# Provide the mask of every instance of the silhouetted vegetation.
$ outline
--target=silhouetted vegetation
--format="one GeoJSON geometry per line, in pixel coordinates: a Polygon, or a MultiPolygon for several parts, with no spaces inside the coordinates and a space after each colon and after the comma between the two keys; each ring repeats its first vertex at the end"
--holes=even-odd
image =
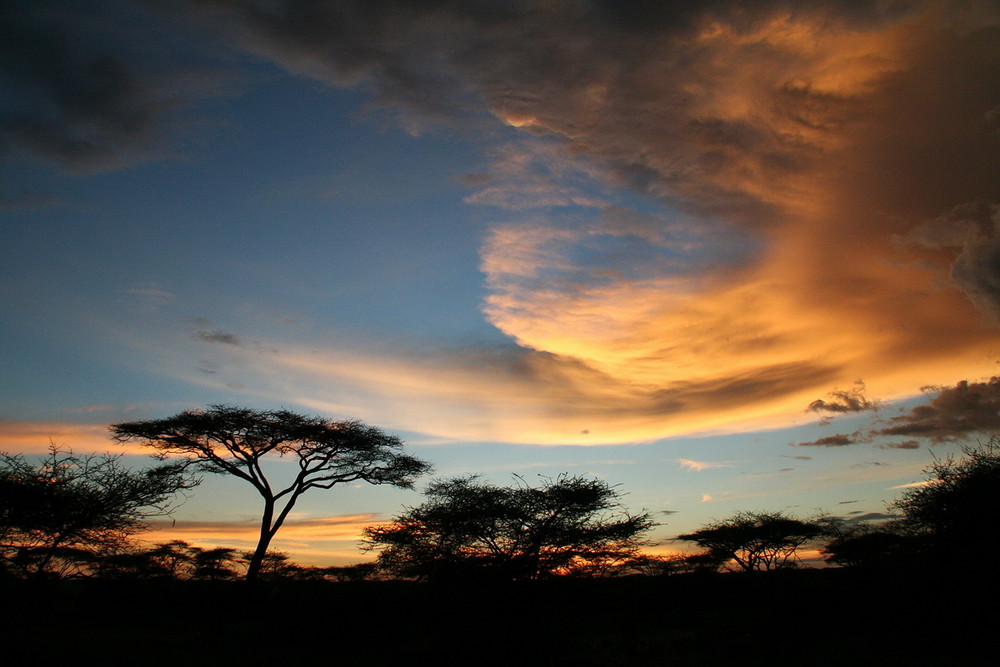
{"type": "Polygon", "coordinates": [[[618,491],[601,480],[563,476],[535,488],[522,483],[514,487],[501,487],[483,482],[472,476],[434,482],[426,489],[427,501],[397,517],[391,524],[367,528],[365,535],[369,548],[379,550],[378,563],[382,569],[398,576],[431,579],[466,577],[488,577],[503,580],[537,579],[559,573],[598,571],[636,558],[642,537],[653,525],[647,513],[631,514],[622,508],[618,491]]]}
{"type": "Polygon", "coordinates": [[[142,470],[133,470],[123,465],[118,456],[76,455],[53,446],[44,460],[37,466],[19,455],[0,454],[0,564],[7,572],[30,577],[57,576],[80,573],[97,562],[126,548],[129,537],[145,528],[145,519],[166,514],[176,493],[193,486],[194,482],[181,464],[169,463],[142,470]]]}
{"type": "Polygon", "coordinates": [[[830,539],[823,550],[829,563],[845,567],[883,568],[898,567],[911,561],[919,551],[920,542],[911,535],[904,534],[887,526],[876,526],[862,524],[842,531],[830,539]]]}
{"type": "Polygon", "coordinates": [[[925,469],[925,482],[906,490],[889,507],[900,513],[897,518],[874,525],[864,524],[848,528],[834,535],[824,549],[828,562],[846,567],[885,568],[915,567],[960,570],[968,567],[970,553],[993,553],[1000,544],[1000,480],[1000,438],[994,437],[984,444],[962,447],[962,457],[947,456],[925,469]]]}
{"type": "Polygon", "coordinates": [[[708,551],[698,555],[700,565],[719,567],[731,561],[735,562],[743,571],[750,572],[772,570],[797,565],[797,552],[805,544],[822,534],[823,530],[816,522],[808,522],[789,517],[780,512],[765,512],[743,511],[723,520],[717,521],[695,532],[678,536],[678,539],[696,543],[708,551]]]}
{"type": "Polygon", "coordinates": [[[905,535],[911,536],[920,542],[927,557],[948,567],[966,561],[969,551],[973,549],[982,553],[995,553],[1000,541],[1000,440],[996,436],[983,445],[962,447],[962,457],[957,459],[952,456],[936,461],[925,471],[926,483],[906,490],[892,506],[903,515],[896,527],[905,535]]]}
{"type": "Polygon", "coordinates": [[[66,661],[103,650],[108,619],[112,619],[122,661],[104,654],[106,664],[130,662],[137,651],[147,665],[219,661],[253,664],[328,660],[328,643],[248,642],[242,610],[250,601],[239,579],[253,579],[253,604],[295,611],[297,633],[324,637],[332,627],[341,636],[365,640],[336,644],[337,659],[372,664],[468,664],[470,655],[487,664],[525,660],[553,664],[838,664],[990,665],[994,658],[976,644],[991,637],[991,618],[974,613],[932,614],[959,599],[982,598],[995,582],[995,573],[969,568],[969,555],[997,546],[1000,517],[1000,440],[962,449],[962,456],[936,460],[926,471],[926,483],[907,490],[892,505],[898,517],[859,525],[832,516],[806,521],[777,512],[743,511],[677,538],[702,546],[702,553],[664,558],[642,553],[643,536],[654,526],[648,514],[628,512],[616,487],[599,480],[565,474],[533,488],[522,479],[508,488],[470,476],[432,482],[423,503],[365,532],[364,548],[378,552],[376,561],[336,567],[301,567],[282,552],[196,546],[180,540],[140,546],[132,539],[147,518],[169,512],[172,495],[193,485],[193,469],[232,474],[254,484],[265,499],[261,544],[268,544],[301,492],[355,479],[406,486],[429,466],[399,453],[400,441],[356,422],[329,422],[280,411],[265,413],[217,407],[206,413],[183,413],[172,419],[113,426],[120,440],[142,439],[165,456],[180,454],[184,459],[145,470],[126,469],[115,456],[77,456],[54,448],[38,466],[20,456],[0,455],[0,552],[6,577],[0,577],[0,625],[20,638],[4,650],[12,660],[20,649],[45,645],[48,661],[66,661]],[[268,453],[296,456],[299,472],[290,483],[273,492],[260,461],[268,453]],[[801,548],[822,542],[830,569],[797,568],[801,548]],[[373,628],[371,618],[403,616],[391,634],[373,628]],[[155,600],[158,622],[134,612],[155,600]],[[926,641],[933,636],[964,637],[963,641],[926,641]],[[773,613],[746,613],[749,605],[773,613]],[[207,623],[201,609],[215,610],[207,623]]]}
{"type": "Polygon", "coordinates": [[[185,411],[171,418],[115,424],[110,427],[119,442],[137,441],[155,450],[158,457],[181,456],[181,464],[209,472],[231,475],[250,483],[264,500],[258,544],[251,557],[246,575],[248,581],[257,581],[270,544],[300,496],[311,489],[328,489],[337,484],[359,481],[410,488],[415,478],[429,471],[430,464],[399,452],[404,444],[399,438],[357,421],[336,421],[300,415],[286,410],[262,411],[224,406],[213,406],[204,411],[185,411]],[[277,487],[262,464],[271,455],[294,458],[298,466],[295,475],[277,487]]]}

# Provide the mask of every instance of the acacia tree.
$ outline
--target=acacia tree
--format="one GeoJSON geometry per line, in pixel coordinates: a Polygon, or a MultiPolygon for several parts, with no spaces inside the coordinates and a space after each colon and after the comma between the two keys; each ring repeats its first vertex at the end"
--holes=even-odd
{"type": "Polygon", "coordinates": [[[119,456],[91,454],[82,457],[53,446],[38,466],[21,456],[0,453],[0,554],[7,565],[27,576],[52,575],[74,569],[98,555],[123,548],[129,536],[146,528],[145,519],[169,513],[175,493],[191,487],[196,483],[180,464],[169,463],[142,470],[131,469],[122,464],[119,456]]]}
{"type": "Polygon", "coordinates": [[[765,512],[743,511],[723,520],[714,522],[699,530],[689,534],[679,535],[677,539],[693,542],[707,550],[706,554],[722,564],[733,559],[743,571],[771,570],[789,566],[796,561],[798,549],[811,540],[822,534],[823,530],[818,525],[789,517],[780,512],[765,512]]]}
{"type": "Polygon", "coordinates": [[[501,487],[482,482],[475,475],[433,482],[426,491],[429,500],[397,517],[392,523],[365,529],[366,548],[379,550],[378,562],[381,568],[398,575],[431,578],[461,576],[492,576],[508,579],[535,579],[577,566],[625,560],[635,555],[642,542],[640,536],[654,526],[647,513],[631,514],[622,508],[617,490],[601,480],[563,476],[535,488],[523,483],[514,487],[501,487]]]}
{"type": "Polygon", "coordinates": [[[269,545],[301,495],[311,489],[328,489],[338,484],[360,480],[373,484],[388,484],[409,489],[416,477],[431,470],[428,463],[400,452],[403,444],[399,438],[357,421],[332,421],[324,418],[304,416],[287,410],[259,411],[243,408],[217,405],[205,410],[189,410],[169,418],[116,424],[110,427],[116,439],[121,443],[136,441],[153,449],[157,458],[177,457],[182,465],[214,473],[231,475],[252,485],[263,501],[258,544],[249,559],[246,580],[257,581],[269,545]],[[293,459],[297,466],[291,480],[279,483],[270,479],[263,463],[274,457],[293,459]]]}

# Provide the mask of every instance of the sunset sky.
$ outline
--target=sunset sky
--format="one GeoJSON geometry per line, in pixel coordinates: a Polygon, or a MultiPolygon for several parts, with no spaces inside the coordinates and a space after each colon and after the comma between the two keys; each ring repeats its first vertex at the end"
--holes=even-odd
{"type": "MultiPolygon", "coordinates": [[[[268,0],[15,0],[0,7],[0,345],[0,450],[40,453],[52,442],[80,452],[119,451],[106,426],[220,403],[360,419],[398,435],[442,477],[475,472],[499,484],[567,473],[592,474],[620,486],[631,509],[653,512],[659,542],[747,508],[856,517],[879,512],[934,459],[1000,430],[1000,268],[1000,1],[705,2],[268,0]]],[[[421,501],[419,492],[364,486],[308,495],[274,545],[307,563],[357,562],[357,531],[421,501]]],[[[247,548],[258,507],[251,488],[217,476],[206,481],[152,538],[247,548]]]]}

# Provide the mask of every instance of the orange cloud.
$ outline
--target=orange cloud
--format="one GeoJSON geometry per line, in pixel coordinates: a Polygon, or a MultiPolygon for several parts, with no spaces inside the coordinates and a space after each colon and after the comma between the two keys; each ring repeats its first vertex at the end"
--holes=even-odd
{"type": "Polygon", "coordinates": [[[440,437],[549,444],[630,442],[683,434],[773,428],[801,421],[815,400],[861,378],[874,402],[916,395],[920,386],[993,376],[998,346],[1000,213],[1000,100],[988,82],[1000,80],[1000,13],[995,4],[920,0],[906,4],[798,3],[711,3],[651,14],[641,25],[620,21],[581,2],[526,9],[516,2],[502,20],[459,2],[412,21],[366,24],[367,14],[325,7],[307,29],[287,7],[261,15],[237,3],[221,3],[251,49],[296,71],[339,84],[367,80],[383,105],[397,109],[414,125],[433,121],[479,129],[486,111],[519,139],[487,148],[496,168],[467,201],[504,211],[482,242],[480,266],[487,284],[482,314],[513,342],[495,349],[438,349],[435,353],[267,340],[268,353],[233,344],[220,346],[243,363],[244,379],[197,377],[205,385],[253,387],[246,392],[440,437]],[[630,210],[624,188],[643,197],[642,210],[630,210]],[[358,41],[326,48],[327,33],[358,41]],[[978,218],[954,214],[976,208],[978,218]]]}
{"type": "Polygon", "coordinates": [[[12,453],[39,454],[47,452],[51,445],[63,448],[68,448],[77,453],[103,452],[131,454],[149,454],[136,446],[119,446],[110,439],[107,425],[67,423],[29,422],[0,422],[0,450],[12,453]]]}

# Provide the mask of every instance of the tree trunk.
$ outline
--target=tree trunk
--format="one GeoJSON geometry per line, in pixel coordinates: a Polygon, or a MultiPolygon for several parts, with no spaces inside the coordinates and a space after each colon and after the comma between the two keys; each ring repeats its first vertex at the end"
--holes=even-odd
{"type": "Polygon", "coordinates": [[[270,543],[274,533],[271,525],[274,511],[274,500],[269,498],[265,500],[265,506],[261,521],[260,533],[258,543],[249,561],[246,577],[247,583],[254,583],[258,581],[261,568],[270,543]]]}

